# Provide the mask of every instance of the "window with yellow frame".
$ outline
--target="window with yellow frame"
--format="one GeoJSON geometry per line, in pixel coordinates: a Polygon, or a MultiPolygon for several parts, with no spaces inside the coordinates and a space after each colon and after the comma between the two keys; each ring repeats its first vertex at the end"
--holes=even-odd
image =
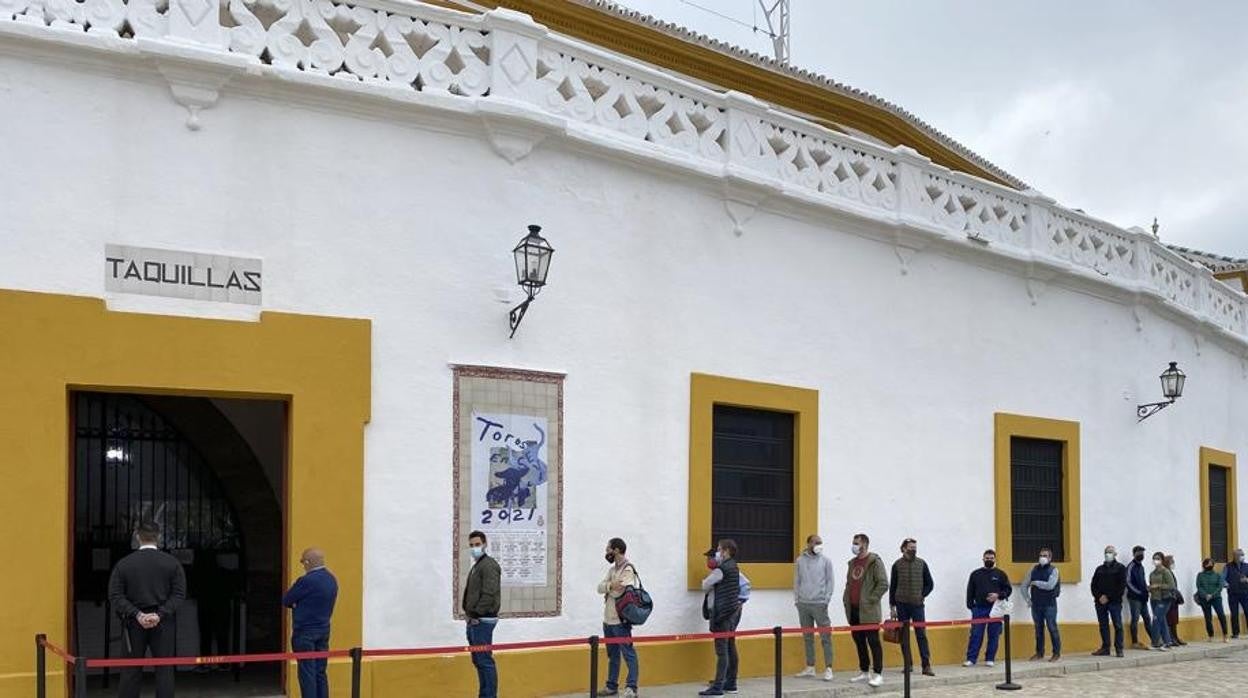
{"type": "MultiPolygon", "coordinates": [[[[714,415],[716,406],[749,408],[793,414],[793,530],[792,553],[795,558],[809,534],[816,532],[818,521],[818,390],[813,390],[696,373],[691,375],[687,582],[690,589],[697,589],[707,572],[703,555],[712,542],[713,448],[714,415]]],[[[792,588],[793,562],[747,562],[740,565],[754,588],[775,589],[792,588]]]]}
{"type": "Polygon", "coordinates": [[[1040,452],[1049,447],[1060,460],[1060,526],[1056,527],[1061,538],[1048,544],[1054,548],[1054,564],[1058,567],[1062,583],[1072,583],[1081,580],[1080,495],[1080,424],[1076,422],[996,412],[994,419],[995,435],[994,461],[995,481],[995,548],[999,567],[1009,575],[1012,581],[1019,582],[1036,563],[1036,559],[1018,559],[1015,553],[1015,518],[1024,515],[1014,501],[1014,494],[1024,488],[1016,487],[1013,478],[1015,456],[1028,445],[1037,446],[1040,452]]]}
{"type": "Polygon", "coordinates": [[[1202,446],[1199,455],[1199,468],[1202,556],[1212,557],[1217,564],[1229,561],[1231,552],[1238,547],[1238,539],[1236,465],[1236,454],[1202,446]]]}

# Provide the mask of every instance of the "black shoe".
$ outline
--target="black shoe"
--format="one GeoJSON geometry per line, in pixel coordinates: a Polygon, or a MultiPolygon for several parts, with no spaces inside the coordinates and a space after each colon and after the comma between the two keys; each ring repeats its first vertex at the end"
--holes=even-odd
{"type": "Polygon", "coordinates": [[[1110,652],[1108,648],[1103,647],[1091,653],[1091,656],[1109,656],[1110,652]]]}
{"type": "Polygon", "coordinates": [[[1124,652],[1122,649],[1119,649],[1115,650],[1115,656],[1119,658],[1125,657],[1124,656],[1124,652]]]}
{"type": "Polygon", "coordinates": [[[724,691],[717,689],[713,687],[709,687],[698,694],[700,696],[724,696],[724,691]]]}
{"type": "Polygon", "coordinates": [[[602,697],[609,696],[618,696],[620,692],[616,689],[609,689],[605,688],[596,692],[596,696],[602,697]]]}

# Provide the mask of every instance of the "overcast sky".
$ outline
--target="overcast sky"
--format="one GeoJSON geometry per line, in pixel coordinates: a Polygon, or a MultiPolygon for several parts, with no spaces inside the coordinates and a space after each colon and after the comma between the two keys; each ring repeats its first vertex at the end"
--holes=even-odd
{"type": "MultiPolygon", "coordinates": [[[[1156,215],[1163,241],[1238,257],[1248,257],[1248,0],[1049,0],[1026,2],[999,0],[792,0],[792,63],[880,96],[905,108],[1058,201],[1120,225],[1148,227],[1156,215]]],[[[757,0],[620,0],[623,5],[769,55],[772,45],[768,36],[689,4],[695,3],[748,24],[765,25],[757,0]]]]}

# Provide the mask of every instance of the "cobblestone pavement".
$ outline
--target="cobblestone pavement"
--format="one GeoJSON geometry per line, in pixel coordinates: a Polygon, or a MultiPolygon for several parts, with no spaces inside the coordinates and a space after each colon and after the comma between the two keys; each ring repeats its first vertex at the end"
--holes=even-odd
{"type": "MultiPolygon", "coordinates": [[[[1248,652],[1237,652],[1226,656],[1140,667],[1089,672],[1025,680],[1023,693],[1042,694],[1046,696],[1141,696],[1156,697],[1217,696],[1232,682],[1236,682],[1248,672],[1248,652]]],[[[936,686],[913,691],[913,695],[929,698],[960,698],[966,696],[1001,696],[1010,694],[996,690],[992,683],[949,686],[936,686]]],[[[894,692],[877,694],[883,696],[898,696],[902,694],[894,692]]]]}

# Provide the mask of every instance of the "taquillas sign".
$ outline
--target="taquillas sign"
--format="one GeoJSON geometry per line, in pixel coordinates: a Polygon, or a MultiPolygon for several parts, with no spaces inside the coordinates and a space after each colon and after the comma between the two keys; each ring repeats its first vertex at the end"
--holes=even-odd
{"type": "Polygon", "coordinates": [[[171,297],[196,300],[260,305],[262,296],[262,275],[261,260],[192,252],[143,248],[108,244],[105,250],[105,289],[112,292],[171,297]]]}

